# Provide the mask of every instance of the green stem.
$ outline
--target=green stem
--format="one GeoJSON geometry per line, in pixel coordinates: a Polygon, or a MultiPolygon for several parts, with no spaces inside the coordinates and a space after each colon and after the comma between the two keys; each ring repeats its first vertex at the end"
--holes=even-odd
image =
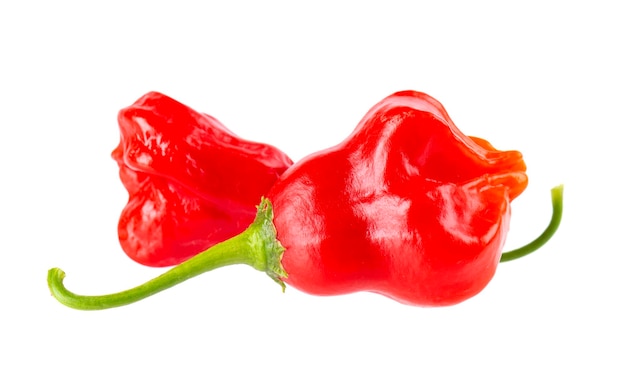
{"type": "Polygon", "coordinates": [[[553,212],[549,225],[541,235],[531,242],[519,248],[502,254],[500,261],[501,263],[517,259],[525,256],[537,250],[549,241],[549,240],[556,232],[561,222],[563,209],[563,185],[559,185],[559,186],[552,188],[551,192],[553,212]]]}
{"type": "Polygon", "coordinates": [[[266,273],[273,279],[281,285],[284,291],[285,286],[281,279],[288,276],[280,263],[284,249],[276,238],[276,232],[272,222],[273,216],[272,206],[268,199],[264,198],[258,208],[257,215],[253,223],[243,233],[216,245],[176,266],[159,276],[143,284],[128,290],[112,294],[96,296],[77,295],[69,291],[62,283],[66,273],[58,268],[50,269],[48,273],[48,285],[53,296],[61,303],[72,308],[84,310],[96,310],[112,308],[130,304],[150,296],[210,270],[229,265],[238,264],[246,264],[266,273]]]}

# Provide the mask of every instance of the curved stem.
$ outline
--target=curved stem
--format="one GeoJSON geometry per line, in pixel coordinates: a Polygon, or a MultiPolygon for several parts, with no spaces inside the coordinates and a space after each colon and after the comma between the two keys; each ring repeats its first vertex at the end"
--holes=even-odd
{"type": "Polygon", "coordinates": [[[502,254],[500,261],[501,263],[517,259],[525,256],[535,251],[548,242],[551,237],[555,234],[561,222],[563,209],[563,193],[564,187],[560,185],[551,189],[553,213],[549,225],[541,235],[531,242],[519,248],[502,254]]]}
{"type": "Polygon", "coordinates": [[[264,198],[259,206],[255,221],[243,233],[216,245],[176,266],[159,276],[143,284],[128,290],[112,294],[93,296],[78,295],[69,291],[62,283],[66,273],[58,268],[50,269],[48,273],[48,285],[53,296],[61,303],[72,308],[84,310],[97,310],[117,307],[133,303],[176,285],[205,272],[224,266],[236,264],[247,264],[260,271],[264,271],[284,288],[284,284],[280,279],[288,277],[280,262],[284,249],[276,239],[276,232],[272,222],[273,214],[270,202],[264,198]]]}

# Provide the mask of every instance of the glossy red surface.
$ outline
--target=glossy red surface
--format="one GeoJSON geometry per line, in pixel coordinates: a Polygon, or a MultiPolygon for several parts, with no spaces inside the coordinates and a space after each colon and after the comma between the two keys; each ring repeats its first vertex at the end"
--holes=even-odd
{"type": "Polygon", "coordinates": [[[213,245],[240,233],[252,222],[256,213],[255,205],[292,162],[284,153],[269,145],[245,140],[232,133],[213,117],[198,112],[158,92],[150,92],[120,112],[118,118],[121,135],[120,143],[112,154],[120,168],[120,177],[129,194],[129,200],[121,215],[118,228],[120,242],[125,252],[137,262],[151,266],[167,266],[177,264],[213,245]]]}
{"type": "Polygon", "coordinates": [[[268,196],[273,204],[278,239],[286,249],[281,262],[289,276],[283,281],[310,294],[331,295],[363,291],[376,292],[408,304],[434,306],[456,304],[476,294],[493,278],[504,243],[509,224],[510,202],[526,188],[527,180],[522,155],[516,151],[498,151],[485,140],[466,136],[455,126],[440,103],[424,93],[405,91],[391,95],[372,108],[349,137],[336,146],[309,156],[288,169],[272,188],[268,196]]]}

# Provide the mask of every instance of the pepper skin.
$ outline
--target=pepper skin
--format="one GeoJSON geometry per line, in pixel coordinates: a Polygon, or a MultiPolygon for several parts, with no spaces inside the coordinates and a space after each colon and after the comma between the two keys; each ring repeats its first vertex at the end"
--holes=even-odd
{"type": "Polygon", "coordinates": [[[518,151],[497,151],[485,140],[467,137],[457,129],[440,103],[424,93],[405,91],[391,95],[372,108],[349,137],[337,146],[309,156],[286,171],[272,188],[268,196],[273,205],[277,238],[285,248],[282,264],[287,274],[286,283],[310,294],[333,295],[364,291],[377,292],[409,305],[438,306],[455,304],[471,297],[483,289],[492,278],[500,258],[509,224],[510,204],[527,186],[526,166],[518,151]]]}
{"type": "Polygon", "coordinates": [[[120,217],[118,228],[119,240],[126,254],[139,263],[150,266],[168,266],[178,264],[211,246],[243,231],[253,220],[256,213],[255,206],[277,179],[292,163],[289,157],[274,147],[266,144],[251,142],[238,137],[211,116],[197,112],[173,99],[157,92],[150,92],[119,112],[118,119],[121,135],[120,143],[111,155],[119,164],[121,180],[129,194],[129,200],[120,217]]]}

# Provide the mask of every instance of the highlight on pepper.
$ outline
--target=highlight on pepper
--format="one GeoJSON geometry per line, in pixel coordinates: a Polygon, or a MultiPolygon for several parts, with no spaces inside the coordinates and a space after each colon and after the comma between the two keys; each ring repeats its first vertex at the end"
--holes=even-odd
{"type": "MultiPolygon", "coordinates": [[[[547,243],[560,226],[563,208],[563,185],[551,189],[552,217],[545,231],[525,246],[503,253],[511,215],[511,202],[523,192],[527,185],[526,165],[519,151],[499,151],[484,139],[466,136],[456,127],[441,104],[422,92],[402,91],[391,95],[372,107],[350,135],[337,145],[312,154],[294,164],[277,148],[259,143],[231,144],[238,139],[224,128],[212,128],[213,120],[161,94],[150,93],[119,114],[122,141],[113,155],[120,166],[120,176],[128,189],[133,207],[141,206],[144,200],[154,203],[156,197],[139,193],[155,193],[155,187],[166,188],[173,204],[184,195],[185,201],[204,201],[209,204],[200,211],[165,205],[154,222],[141,224],[143,231],[133,231],[133,243],[146,254],[150,262],[136,261],[153,266],[177,264],[157,277],[129,290],[101,296],[78,295],[66,289],[63,283],[65,273],[56,267],[48,271],[48,284],[52,295],[63,304],[76,309],[91,310],[111,308],[133,303],[213,269],[234,264],[246,264],[267,274],[283,288],[287,285],[313,295],[338,295],[364,291],[375,292],[405,304],[419,306],[445,306],[457,304],[478,294],[493,278],[498,264],[526,256],[547,243]],[[218,241],[206,233],[220,229],[225,219],[234,221],[233,228],[242,225],[236,217],[256,194],[260,205],[248,207],[257,213],[249,226],[236,235],[218,241]],[[154,136],[165,142],[194,142],[188,145],[178,144],[176,150],[155,153],[154,136]],[[212,134],[198,134],[198,128],[176,130],[176,124],[202,126],[212,134]],[[268,183],[261,186],[244,189],[244,180],[268,183]],[[137,159],[137,145],[149,155],[150,160],[137,159]],[[217,205],[227,216],[221,217],[206,209],[217,205]],[[191,255],[185,245],[190,243],[198,245],[191,255]],[[185,157],[176,168],[167,163],[185,157]],[[153,236],[166,230],[170,237],[160,238],[153,236]]],[[[129,213],[123,212],[120,228],[136,226],[123,220],[129,213]]]]}

